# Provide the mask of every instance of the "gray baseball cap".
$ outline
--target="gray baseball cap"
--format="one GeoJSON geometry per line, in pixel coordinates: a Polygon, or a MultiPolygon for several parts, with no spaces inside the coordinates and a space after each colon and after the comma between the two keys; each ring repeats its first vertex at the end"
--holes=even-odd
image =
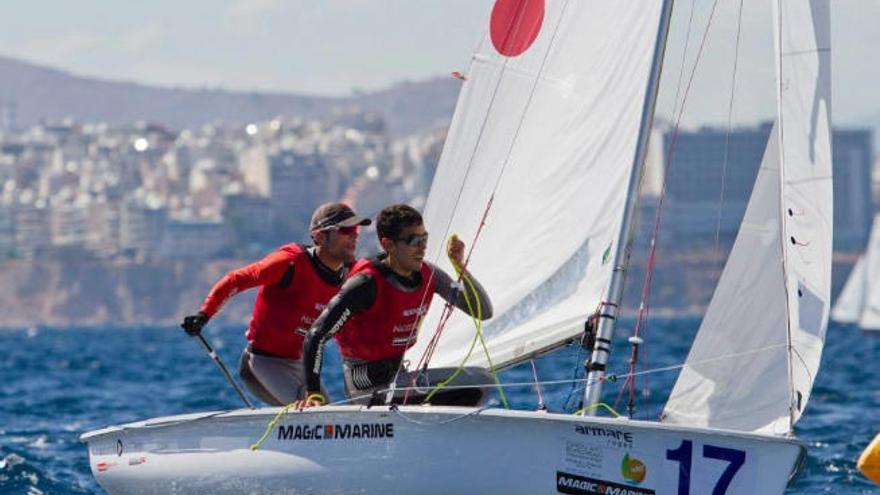
{"type": "Polygon", "coordinates": [[[371,219],[359,216],[347,205],[343,203],[325,203],[318,207],[314,212],[311,219],[310,226],[311,231],[326,229],[332,227],[348,227],[358,225],[366,226],[372,223],[371,219]]]}

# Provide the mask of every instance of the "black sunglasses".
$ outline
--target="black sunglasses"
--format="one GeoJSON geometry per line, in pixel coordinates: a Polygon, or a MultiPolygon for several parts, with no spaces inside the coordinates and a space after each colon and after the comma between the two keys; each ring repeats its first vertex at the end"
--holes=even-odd
{"type": "Polygon", "coordinates": [[[419,246],[423,243],[427,244],[429,234],[427,232],[423,234],[419,234],[413,233],[405,237],[400,237],[395,239],[396,242],[401,242],[408,246],[413,247],[419,246]]]}
{"type": "Polygon", "coordinates": [[[337,226],[332,226],[321,229],[320,231],[325,232],[335,231],[342,235],[349,236],[359,232],[359,225],[355,225],[353,226],[347,226],[343,227],[337,226]]]}

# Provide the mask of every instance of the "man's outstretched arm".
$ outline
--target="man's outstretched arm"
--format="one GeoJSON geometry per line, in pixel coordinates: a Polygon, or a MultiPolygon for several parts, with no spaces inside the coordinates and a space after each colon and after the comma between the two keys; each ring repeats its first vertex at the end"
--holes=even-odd
{"type": "Polygon", "coordinates": [[[493,316],[493,308],[490,298],[483,287],[470,273],[466,272],[461,281],[454,281],[449,274],[439,268],[433,267],[436,286],[435,292],[445,300],[473,317],[478,317],[482,320],[487,320],[493,316]],[[476,313],[479,307],[479,314],[476,313]]]}
{"type": "Polygon", "coordinates": [[[435,281],[435,291],[444,299],[465,312],[482,320],[486,320],[492,317],[493,310],[490,298],[482,286],[467,270],[464,266],[464,255],[465,245],[456,235],[452,235],[447,242],[447,254],[456,269],[462,272],[461,281],[456,283],[445,271],[433,266],[435,281]]]}

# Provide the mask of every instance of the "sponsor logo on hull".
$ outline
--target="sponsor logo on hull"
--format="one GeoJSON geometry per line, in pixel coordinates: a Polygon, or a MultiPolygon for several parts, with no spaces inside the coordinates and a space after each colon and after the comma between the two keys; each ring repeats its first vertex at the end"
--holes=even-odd
{"type": "Polygon", "coordinates": [[[638,484],[644,481],[647,473],[647,468],[643,462],[635,458],[631,458],[627,452],[624,457],[621,463],[621,472],[622,476],[626,481],[638,484]]]}
{"type": "Polygon", "coordinates": [[[581,476],[573,474],[557,471],[556,478],[557,492],[572,495],[655,495],[655,491],[648,489],[629,486],[604,480],[581,476]]]}
{"type": "Polygon", "coordinates": [[[361,424],[286,425],[279,426],[277,440],[329,440],[352,439],[373,439],[394,438],[394,423],[363,423],[361,424]]]}
{"type": "Polygon", "coordinates": [[[588,470],[588,474],[597,474],[603,470],[605,456],[603,447],[569,440],[565,441],[565,463],[576,471],[588,470]]]}
{"type": "Polygon", "coordinates": [[[611,428],[597,426],[581,425],[575,425],[575,432],[582,435],[605,440],[606,446],[623,449],[633,449],[634,436],[632,432],[611,428]]]}

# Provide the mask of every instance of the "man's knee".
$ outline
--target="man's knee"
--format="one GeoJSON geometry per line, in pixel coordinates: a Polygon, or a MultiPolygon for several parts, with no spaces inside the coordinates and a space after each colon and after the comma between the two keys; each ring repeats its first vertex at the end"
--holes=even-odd
{"type": "Polygon", "coordinates": [[[242,356],[239,367],[239,375],[242,381],[251,393],[265,403],[271,406],[282,406],[286,404],[280,401],[264,387],[253,371],[251,364],[249,352],[245,351],[242,356]]]}

